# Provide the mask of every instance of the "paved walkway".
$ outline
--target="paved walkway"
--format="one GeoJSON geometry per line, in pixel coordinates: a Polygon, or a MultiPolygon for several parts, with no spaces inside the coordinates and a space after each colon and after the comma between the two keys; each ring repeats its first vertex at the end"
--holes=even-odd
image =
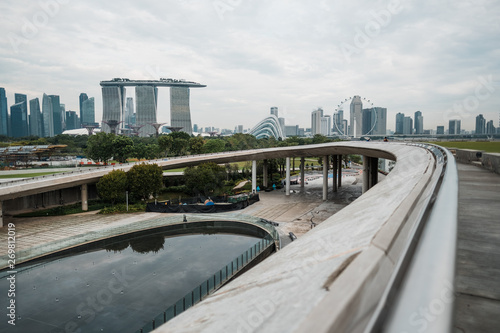
{"type": "Polygon", "coordinates": [[[457,164],[459,177],[458,248],[457,259],[455,332],[500,332],[500,175],[472,165],[457,164]]]}

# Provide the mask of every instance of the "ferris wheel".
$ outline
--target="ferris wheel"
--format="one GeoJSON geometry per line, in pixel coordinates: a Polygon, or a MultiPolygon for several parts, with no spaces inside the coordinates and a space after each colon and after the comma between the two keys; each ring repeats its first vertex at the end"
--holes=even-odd
{"type": "MultiPolygon", "coordinates": [[[[341,135],[348,136],[347,129],[348,128],[344,128],[343,124],[339,124],[337,121],[337,115],[339,111],[344,110],[344,106],[350,104],[355,96],[354,97],[350,97],[343,100],[338,104],[334,114],[333,121],[334,130],[336,130],[341,135]]],[[[361,133],[361,135],[368,135],[372,134],[377,124],[378,115],[376,108],[373,107],[374,103],[369,99],[362,97],[358,96],[363,104],[363,109],[372,109],[372,114],[373,118],[371,122],[371,128],[365,133],[361,133]]],[[[354,126],[351,123],[350,126],[354,126]]],[[[350,112],[350,107],[348,109],[350,112]]]]}

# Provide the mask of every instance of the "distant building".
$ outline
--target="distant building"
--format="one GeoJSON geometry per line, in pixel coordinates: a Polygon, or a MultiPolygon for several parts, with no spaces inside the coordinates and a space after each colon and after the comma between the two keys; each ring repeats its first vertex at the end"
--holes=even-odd
{"type": "Polygon", "coordinates": [[[423,119],[422,112],[420,111],[416,111],[414,115],[414,134],[423,134],[423,119]]]}
{"type": "Polygon", "coordinates": [[[43,131],[44,127],[43,124],[43,120],[40,107],[40,103],[38,98],[37,98],[30,100],[30,112],[29,119],[30,135],[39,137],[43,137],[44,136],[43,131]]]}
{"type": "Polygon", "coordinates": [[[317,110],[312,111],[311,116],[311,135],[313,136],[317,134],[321,134],[321,119],[323,116],[323,110],[322,108],[318,108],[317,110]]]}
{"type": "Polygon", "coordinates": [[[79,118],[76,112],[74,111],[67,111],[66,114],[66,130],[70,130],[79,129],[80,127],[80,123],[79,118]]]}
{"type": "Polygon", "coordinates": [[[299,136],[299,125],[296,125],[292,126],[285,126],[285,133],[286,137],[299,136]]]}
{"type": "Polygon", "coordinates": [[[121,117],[123,113],[124,106],[126,97],[126,90],[124,86],[117,85],[115,86],[102,86],[103,113],[102,118],[102,132],[108,133],[112,132],[110,128],[105,122],[114,121],[118,122],[122,120],[121,117]]]}
{"type": "MultiPolygon", "coordinates": [[[[189,101],[190,95],[190,89],[187,87],[170,87],[170,99],[171,121],[171,126],[182,127],[181,131],[192,134],[192,129],[190,111],[189,101]]],[[[139,125],[139,118],[137,118],[138,123],[139,125]]]]}
{"type": "Polygon", "coordinates": [[[320,134],[327,136],[331,136],[331,128],[332,130],[331,121],[331,117],[328,115],[324,115],[326,116],[321,117],[321,127],[320,134]]]}
{"type": "Polygon", "coordinates": [[[376,117],[376,122],[374,127],[373,134],[378,135],[386,135],[387,133],[387,108],[379,107],[375,107],[372,109],[374,109],[376,117]]]}
{"type": "Polygon", "coordinates": [[[243,133],[243,128],[244,130],[243,125],[238,125],[237,128],[236,133],[243,133]]]}
{"type": "Polygon", "coordinates": [[[413,121],[411,117],[407,116],[405,117],[404,118],[403,129],[403,133],[401,134],[410,135],[411,135],[413,130],[413,121]]]}
{"type": "Polygon", "coordinates": [[[273,115],[274,115],[279,118],[278,111],[278,107],[271,107],[270,110],[270,114],[273,115]]]}
{"type": "Polygon", "coordinates": [[[404,113],[397,113],[396,116],[396,127],[395,134],[403,134],[404,128],[404,121],[405,117],[404,113]]]}
{"type": "Polygon", "coordinates": [[[486,120],[482,114],[478,114],[480,115],[476,116],[475,129],[475,134],[486,134],[486,120]]]}
{"type": "Polygon", "coordinates": [[[11,114],[10,113],[11,133],[11,137],[25,137],[29,135],[28,119],[27,96],[23,94],[19,94],[15,93],[15,104],[10,108],[11,114]]]}
{"type": "MultiPolygon", "coordinates": [[[[343,110],[338,110],[333,116],[333,132],[335,132],[339,134],[340,135],[347,135],[347,128],[344,124],[344,112],[343,110]]],[[[346,121],[345,121],[346,124],[348,122],[346,121]]]]}
{"type": "Polygon", "coordinates": [[[44,137],[53,137],[54,135],[54,125],[53,116],[54,118],[52,107],[52,100],[49,96],[44,93],[43,95],[42,102],[42,114],[44,129],[43,133],[44,137]]]}
{"type": "Polygon", "coordinates": [[[361,97],[356,95],[352,99],[351,103],[350,104],[350,127],[351,131],[349,133],[350,136],[356,137],[360,136],[362,133],[362,102],[361,97]]]}
{"type": "Polygon", "coordinates": [[[436,133],[437,135],[441,135],[445,134],[444,127],[445,126],[437,126],[436,133]]]}
{"type": "Polygon", "coordinates": [[[126,102],[124,114],[124,122],[122,126],[124,128],[132,128],[130,127],[136,124],[132,121],[134,114],[134,102],[132,97],[126,97],[126,102]]]}
{"type": "Polygon", "coordinates": [[[193,124],[193,132],[194,132],[198,133],[198,125],[197,124],[193,124]]]}
{"type": "Polygon", "coordinates": [[[280,138],[285,139],[286,137],[285,133],[283,133],[281,125],[280,125],[278,117],[274,115],[269,115],[268,117],[258,123],[255,127],[251,129],[249,133],[257,138],[257,139],[264,138],[274,137],[276,139],[280,138]]]}
{"type": "Polygon", "coordinates": [[[83,127],[87,125],[97,125],[96,121],[95,120],[95,104],[94,97],[93,97],[86,99],[82,104],[82,118],[80,119],[80,123],[81,123],[83,127]]]}
{"type": "Polygon", "coordinates": [[[8,110],[6,92],[4,88],[0,88],[0,135],[3,135],[8,136],[9,134],[9,114],[8,110]]]}
{"type": "Polygon", "coordinates": [[[449,120],[449,125],[448,134],[452,135],[456,135],[461,134],[461,120],[449,120]]]}
{"type": "MultiPolygon", "coordinates": [[[[157,112],[157,106],[158,88],[153,86],[138,86],[135,88],[136,104],[136,117],[137,125],[141,125],[143,126],[140,131],[140,136],[145,137],[149,136],[156,133],[156,129],[150,124],[158,122],[156,118],[157,112]]],[[[189,128],[183,128],[182,131],[188,132],[190,135],[192,132],[190,120],[189,122],[189,128]]]]}
{"type": "Polygon", "coordinates": [[[53,132],[53,134],[49,136],[54,136],[62,133],[63,125],[62,127],[63,122],[63,118],[61,114],[60,96],[56,95],[49,95],[48,97],[51,101],[52,110],[53,132]]]}
{"type": "Polygon", "coordinates": [[[491,120],[487,122],[486,127],[486,134],[490,135],[492,134],[496,134],[497,130],[494,125],[494,124],[493,120],[491,120]]]}
{"type": "Polygon", "coordinates": [[[79,96],[79,109],[80,115],[79,115],[82,126],[84,125],[83,120],[84,119],[83,102],[87,100],[88,99],[88,95],[85,93],[81,93],[79,96]]]}

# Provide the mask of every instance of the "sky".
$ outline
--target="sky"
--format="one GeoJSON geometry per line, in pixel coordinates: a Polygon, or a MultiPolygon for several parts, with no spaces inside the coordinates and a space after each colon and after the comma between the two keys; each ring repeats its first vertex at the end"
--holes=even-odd
{"type": "MultiPolygon", "coordinates": [[[[96,122],[102,119],[102,101],[100,81],[121,77],[132,79],[157,79],[164,77],[199,82],[208,87],[191,89],[191,116],[193,124],[233,129],[238,124],[250,129],[268,115],[272,106],[277,106],[287,125],[311,126],[311,112],[320,106],[328,116],[341,107],[349,111],[349,98],[358,94],[375,105],[387,108],[387,128],[395,130],[395,114],[401,112],[408,116],[419,110],[424,115],[424,129],[435,129],[439,124],[448,128],[449,119],[461,119],[462,129],[474,130],[476,116],[481,113],[498,127],[500,114],[500,2],[496,0],[355,0],[349,1],[317,0],[209,0],[117,1],[85,0],[1,0],[0,5],[0,86],[6,89],[9,106],[14,104],[14,93],[27,94],[29,99],[42,97],[43,93],[59,95],[67,110],[79,111],[78,97],[83,91],[96,100],[96,122]]],[[[159,88],[158,121],[170,124],[168,88],[159,88]]],[[[127,96],[134,97],[134,88],[127,88],[127,96]]]]}

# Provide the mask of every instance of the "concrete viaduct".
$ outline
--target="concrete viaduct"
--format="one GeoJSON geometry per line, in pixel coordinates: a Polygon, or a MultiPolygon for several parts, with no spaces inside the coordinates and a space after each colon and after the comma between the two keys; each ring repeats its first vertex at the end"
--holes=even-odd
{"type": "MultiPolygon", "coordinates": [[[[363,187],[364,194],[348,206],[303,236],[223,288],[201,303],[158,328],[155,332],[231,331],[242,332],[268,331],[273,332],[359,332],[363,331],[414,332],[425,330],[436,332],[451,332],[452,322],[456,241],[457,207],[457,170],[453,156],[446,150],[433,145],[373,142],[339,142],[326,144],[273,148],[181,157],[173,159],[153,161],[165,169],[184,167],[205,162],[226,163],[242,161],[253,161],[252,184],[256,187],[256,161],[277,158],[285,158],[287,179],[285,195],[289,195],[290,157],[334,157],[334,173],[340,173],[339,162],[344,154],[361,154],[364,160],[363,187]],[[396,160],[396,166],[382,182],[377,182],[377,158],[396,160]]],[[[76,172],[0,185],[0,202],[37,193],[71,187],[81,189],[82,209],[86,209],[87,187],[114,168],[109,166],[95,170],[76,172]]],[[[335,191],[340,184],[340,177],[329,186],[326,167],[324,173],[323,199],[326,200],[329,189],[335,191]]],[[[132,165],[116,167],[127,171],[132,165]]]]}

